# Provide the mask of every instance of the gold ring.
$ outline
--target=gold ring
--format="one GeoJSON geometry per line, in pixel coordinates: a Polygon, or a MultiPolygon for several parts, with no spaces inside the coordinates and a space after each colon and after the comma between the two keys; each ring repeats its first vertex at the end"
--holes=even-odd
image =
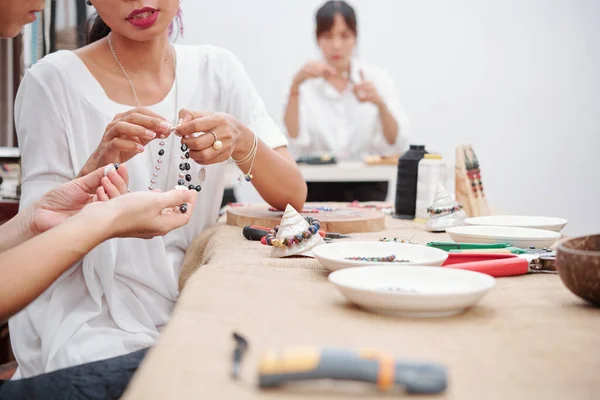
{"type": "Polygon", "coordinates": [[[220,140],[219,142],[217,135],[213,132],[215,131],[210,131],[210,132],[213,136],[215,140],[212,146],[214,150],[219,150],[222,148],[223,144],[220,140]]]}

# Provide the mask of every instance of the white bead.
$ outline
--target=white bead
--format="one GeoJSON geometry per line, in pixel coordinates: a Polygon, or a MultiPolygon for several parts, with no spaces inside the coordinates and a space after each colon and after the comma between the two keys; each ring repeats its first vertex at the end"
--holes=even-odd
{"type": "Polygon", "coordinates": [[[153,178],[151,181],[152,184],[156,184],[156,182],[153,178]]]}
{"type": "Polygon", "coordinates": [[[162,141],[158,144],[162,147],[163,146],[165,146],[165,142],[163,141],[162,141]]]}
{"type": "Polygon", "coordinates": [[[160,165],[156,165],[155,168],[156,170],[160,170],[160,168],[161,170],[160,165]]]}
{"type": "Polygon", "coordinates": [[[154,178],[155,177],[158,177],[158,173],[154,172],[156,173],[153,173],[154,178]]]}
{"type": "Polygon", "coordinates": [[[152,191],[154,188],[151,184],[148,188],[148,190],[152,191]]]}
{"type": "Polygon", "coordinates": [[[163,160],[162,159],[158,159],[157,162],[160,164],[162,164],[163,160]]]}
{"type": "Polygon", "coordinates": [[[185,179],[186,174],[185,176],[185,173],[181,172],[180,174],[179,172],[179,176],[178,174],[179,178],[183,179],[184,177],[185,179]]]}
{"type": "Polygon", "coordinates": [[[189,190],[184,186],[177,185],[176,187],[175,185],[175,190],[189,190]]]}
{"type": "Polygon", "coordinates": [[[112,170],[116,170],[115,166],[114,164],[110,164],[105,167],[103,173],[104,173],[104,177],[108,177],[107,176],[112,170]]]}
{"type": "Polygon", "coordinates": [[[187,159],[186,158],[185,155],[182,155],[181,158],[183,160],[187,159]]]}

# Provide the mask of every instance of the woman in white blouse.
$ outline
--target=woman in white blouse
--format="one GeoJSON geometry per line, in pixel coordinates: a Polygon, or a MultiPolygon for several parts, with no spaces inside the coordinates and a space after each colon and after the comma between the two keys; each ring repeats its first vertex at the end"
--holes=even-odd
{"type": "Polygon", "coordinates": [[[43,294],[25,310],[10,320],[12,346],[19,365],[18,377],[27,377],[69,366],[116,356],[151,346],[168,320],[178,295],[178,277],[185,252],[195,236],[217,220],[224,187],[225,161],[231,158],[238,161],[241,172],[273,207],[282,208],[289,204],[301,209],[306,196],[306,184],[287,148],[287,140],[270,117],[240,62],[228,51],[208,46],[174,46],[169,43],[169,29],[178,12],[180,0],[155,0],[152,7],[141,7],[139,2],[120,0],[91,0],[99,15],[91,31],[91,44],[75,52],[61,51],[46,57],[27,73],[17,96],[15,111],[23,168],[22,207],[30,204],[50,189],[108,163],[127,163],[131,191],[158,190],[165,191],[177,186],[200,191],[189,225],[153,240],[116,239],[103,243],[65,273],[43,294]]]}
{"type": "MultiPolygon", "coordinates": [[[[323,153],[334,155],[341,160],[362,161],[366,154],[388,155],[401,153],[406,147],[408,138],[408,119],[400,104],[393,80],[385,71],[378,67],[359,63],[353,57],[357,42],[357,19],[354,9],[344,1],[328,1],[316,13],[316,36],[324,61],[310,61],[296,74],[290,89],[284,120],[288,135],[291,140],[291,150],[296,155],[313,155],[323,153]]],[[[338,185],[309,183],[309,200],[375,200],[381,197],[381,185],[338,185]]]]}

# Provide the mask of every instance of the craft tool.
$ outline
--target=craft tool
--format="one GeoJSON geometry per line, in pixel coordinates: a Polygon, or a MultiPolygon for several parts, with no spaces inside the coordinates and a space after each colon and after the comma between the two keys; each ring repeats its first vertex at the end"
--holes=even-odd
{"type": "Polygon", "coordinates": [[[513,246],[509,243],[482,244],[480,243],[466,243],[444,242],[429,242],[427,246],[436,248],[451,252],[465,252],[488,253],[508,253],[512,254],[547,253],[553,252],[547,248],[540,249],[533,247],[526,249],[513,246]]]}
{"type": "Polygon", "coordinates": [[[555,253],[541,253],[515,254],[473,253],[450,253],[448,258],[443,265],[445,267],[469,270],[486,274],[495,277],[502,277],[517,276],[532,273],[557,273],[555,263],[555,253]]]}
{"type": "Polygon", "coordinates": [[[376,384],[380,390],[385,391],[400,387],[408,393],[421,394],[434,394],[443,392],[446,388],[448,383],[448,377],[446,368],[440,364],[416,362],[396,359],[389,355],[371,351],[356,352],[348,350],[326,348],[328,349],[291,349],[282,353],[276,353],[270,352],[263,357],[259,365],[259,387],[264,388],[276,388],[293,381],[307,381],[329,379],[347,381],[356,381],[376,384]]]}
{"type": "MultiPolygon", "coordinates": [[[[243,234],[246,239],[253,241],[262,241],[262,239],[268,235],[271,229],[265,227],[255,226],[247,226],[243,228],[243,234]]],[[[326,239],[340,239],[349,238],[350,236],[332,232],[326,232],[320,229],[319,234],[320,236],[326,239]]]]}
{"type": "Polygon", "coordinates": [[[242,360],[247,350],[248,346],[248,342],[243,336],[239,334],[234,332],[233,337],[236,343],[233,354],[232,363],[232,378],[236,380],[239,376],[240,368],[242,360]]]}

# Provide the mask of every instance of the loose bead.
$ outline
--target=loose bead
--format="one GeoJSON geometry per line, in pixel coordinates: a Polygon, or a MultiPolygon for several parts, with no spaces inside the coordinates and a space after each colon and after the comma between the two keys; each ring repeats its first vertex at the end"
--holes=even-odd
{"type": "Polygon", "coordinates": [[[196,189],[197,192],[200,192],[202,189],[201,185],[197,185],[195,189],[196,189]]]}
{"type": "Polygon", "coordinates": [[[195,190],[195,186],[193,185],[189,185],[189,190],[195,190]]]}
{"type": "Polygon", "coordinates": [[[163,156],[165,152],[164,149],[160,149],[158,153],[159,156],[163,156]]]}
{"type": "Polygon", "coordinates": [[[185,176],[185,180],[189,182],[191,182],[192,178],[190,174],[188,174],[185,176]]]}
{"type": "Polygon", "coordinates": [[[183,179],[179,179],[181,180],[178,180],[178,185],[181,186],[185,186],[185,181],[183,179]]]}
{"type": "Polygon", "coordinates": [[[188,204],[183,204],[179,206],[179,209],[182,214],[188,213],[187,212],[188,208],[187,205],[188,204]]]}
{"type": "Polygon", "coordinates": [[[182,144],[181,149],[182,152],[186,152],[188,150],[188,146],[186,144],[182,144]]]}

